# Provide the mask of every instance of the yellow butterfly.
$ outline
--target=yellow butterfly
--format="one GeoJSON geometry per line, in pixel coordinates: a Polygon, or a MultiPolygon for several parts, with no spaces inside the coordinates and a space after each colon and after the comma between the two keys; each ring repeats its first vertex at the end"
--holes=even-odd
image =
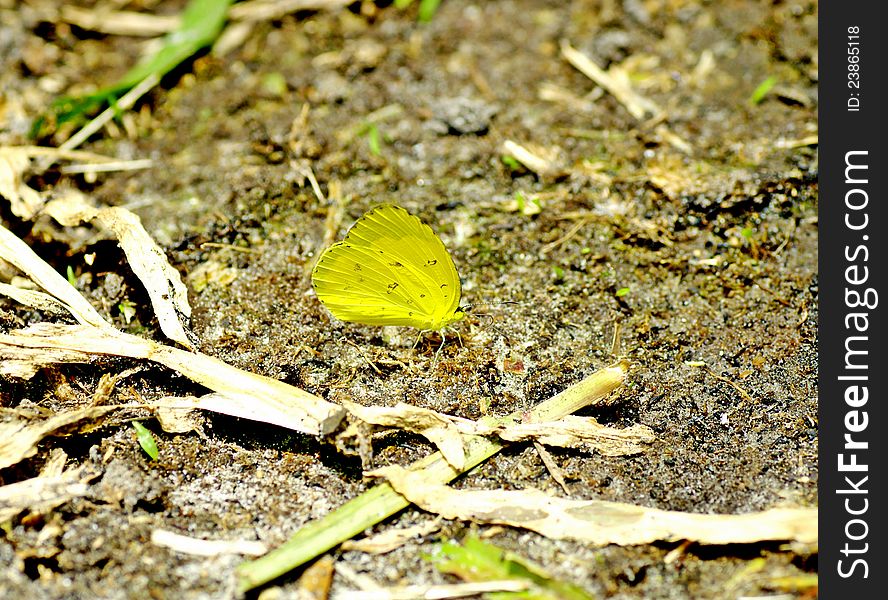
{"type": "Polygon", "coordinates": [[[322,253],[312,273],[312,282],[318,298],[335,317],[343,321],[375,325],[411,326],[424,331],[439,331],[463,318],[465,314],[459,307],[461,292],[460,280],[452,259],[442,242],[428,226],[399,206],[384,204],[372,209],[355,222],[343,240],[332,245],[322,253]]]}

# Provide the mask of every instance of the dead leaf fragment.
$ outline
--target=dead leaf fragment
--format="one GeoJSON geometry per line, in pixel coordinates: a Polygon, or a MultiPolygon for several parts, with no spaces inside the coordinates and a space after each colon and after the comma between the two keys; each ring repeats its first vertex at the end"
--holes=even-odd
{"type": "Polygon", "coordinates": [[[462,436],[451,417],[431,410],[400,403],[393,407],[367,407],[347,401],[342,401],[343,406],[353,415],[370,424],[388,427],[394,427],[419,434],[425,437],[437,447],[450,465],[455,469],[462,470],[465,463],[465,453],[462,436]]]}
{"type": "Polygon", "coordinates": [[[26,289],[13,285],[0,282],[0,295],[4,295],[25,306],[56,316],[66,316],[71,313],[59,300],[48,294],[35,290],[26,289]]]}
{"type": "Polygon", "coordinates": [[[194,405],[184,405],[183,408],[199,408],[270,423],[312,435],[326,435],[335,429],[344,416],[344,409],[303,390],[279,381],[238,369],[213,357],[168,346],[115,330],[100,330],[91,326],[41,323],[0,336],[0,375],[31,376],[41,367],[58,362],[89,362],[95,355],[116,356],[150,360],[165,366],[216,392],[202,398],[194,405]]]}
{"type": "Polygon", "coordinates": [[[191,317],[191,309],[187,297],[187,290],[178,271],[170,265],[163,251],[154,241],[143,227],[138,216],[123,207],[96,208],[89,205],[81,194],[71,193],[62,198],[50,201],[43,211],[64,226],[72,227],[84,222],[94,222],[112,232],[122,248],[133,271],[145,287],[148,293],[160,326],[165,336],[193,350],[194,344],[184,324],[191,317]]]}
{"type": "Polygon", "coordinates": [[[105,330],[113,328],[66,279],[39,257],[27,244],[0,224],[0,258],[11,264],[26,275],[46,292],[64,305],[76,320],[81,323],[105,330]]]}
{"type": "Polygon", "coordinates": [[[0,487],[0,523],[8,521],[23,511],[27,510],[33,513],[45,513],[73,498],[85,496],[88,491],[88,485],[80,480],[80,469],[72,469],[61,473],[44,474],[22,481],[0,487]]]}
{"type": "Polygon", "coordinates": [[[510,426],[496,433],[503,439],[509,441],[519,441],[529,439],[534,439],[545,445],[569,448],[580,448],[591,447],[607,456],[623,456],[641,453],[645,450],[645,445],[655,441],[653,430],[646,426],[638,424],[622,429],[601,425],[595,418],[570,415],[557,421],[540,423],[522,423],[510,426]]]}
{"type": "Polygon", "coordinates": [[[36,453],[36,446],[45,437],[58,433],[65,428],[98,418],[117,408],[116,406],[95,406],[82,409],[60,413],[42,421],[30,422],[23,420],[8,421],[0,424],[0,469],[13,465],[36,453]]]}
{"type": "Polygon", "coordinates": [[[206,540],[182,535],[167,530],[157,529],[151,533],[151,542],[156,545],[168,548],[180,553],[189,555],[209,557],[227,554],[239,554],[253,556],[258,556],[268,552],[265,544],[259,541],[243,540],[206,540]]]}
{"type": "Polygon", "coordinates": [[[631,86],[627,74],[618,68],[613,68],[607,71],[603,70],[590,59],[564,41],[561,46],[562,56],[574,67],[607,91],[618,100],[635,119],[641,120],[645,118],[658,118],[662,116],[662,110],[652,101],[636,92],[631,86]]]}
{"type": "Polygon", "coordinates": [[[176,29],[180,26],[181,19],[180,15],[157,15],[127,11],[114,11],[105,9],[89,10],[73,6],[65,5],[60,8],[60,20],[87,30],[96,31],[112,35],[121,35],[151,37],[159,36],[176,29]]]}
{"type": "Polygon", "coordinates": [[[39,211],[43,205],[43,197],[35,190],[23,182],[24,173],[30,168],[30,157],[22,148],[8,147],[0,147],[0,195],[6,198],[10,203],[10,207],[13,214],[25,221],[30,221],[39,211]]]}
{"type": "Polygon", "coordinates": [[[503,144],[501,150],[504,155],[513,157],[526,167],[541,177],[556,177],[564,172],[560,156],[560,149],[555,147],[547,148],[536,146],[532,148],[517,143],[511,140],[506,140],[503,144]]]}
{"type": "Polygon", "coordinates": [[[756,513],[733,515],[698,514],[663,510],[615,502],[571,500],[549,496],[537,490],[510,491],[498,490],[455,490],[447,485],[431,483],[420,474],[397,466],[388,466],[368,474],[386,478],[394,489],[408,500],[424,509],[447,518],[506,525],[533,530],[551,539],[570,539],[596,544],[638,545],[661,541],[689,540],[704,544],[752,543],[763,541],[786,540],[807,543],[817,542],[817,508],[772,509],[756,513]]]}
{"type": "Polygon", "coordinates": [[[164,432],[181,434],[193,431],[202,432],[203,422],[198,409],[185,406],[176,406],[177,403],[192,404],[197,405],[197,399],[193,397],[179,398],[163,397],[154,409],[154,414],[164,432]]]}
{"type": "Polygon", "coordinates": [[[327,600],[330,596],[330,591],[332,584],[335,568],[334,559],[328,555],[324,555],[306,568],[298,581],[298,598],[306,600],[327,600]]]}
{"type": "Polygon", "coordinates": [[[300,10],[334,10],[350,4],[352,0],[251,0],[242,2],[231,7],[228,12],[228,17],[233,20],[256,21],[263,21],[277,19],[300,10]]]}
{"type": "Polygon", "coordinates": [[[340,546],[342,550],[353,550],[378,555],[390,552],[402,546],[411,540],[431,534],[440,529],[440,520],[436,519],[427,523],[399,529],[389,529],[371,537],[355,540],[347,540],[340,546]]]}

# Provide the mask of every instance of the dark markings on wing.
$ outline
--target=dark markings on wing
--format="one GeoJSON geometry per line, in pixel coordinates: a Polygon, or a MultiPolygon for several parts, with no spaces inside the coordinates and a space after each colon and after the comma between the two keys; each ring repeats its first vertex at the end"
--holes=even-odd
{"type": "Polygon", "coordinates": [[[329,297],[321,300],[330,308],[339,307],[343,308],[358,307],[368,310],[372,308],[382,313],[385,306],[378,306],[380,288],[386,289],[385,304],[394,303],[406,311],[415,307],[415,300],[397,281],[396,272],[390,265],[378,259],[376,253],[360,247],[348,247],[349,251],[366,256],[367,260],[359,264],[360,258],[344,261],[344,257],[334,249],[332,254],[322,258],[317,267],[314,277],[318,282],[329,286],[334,293],[346,293],[353,298],[349,300],[331,300],[329,297]],[[355,277],[351,273],[357,265],[366,276],[355,277]]]}

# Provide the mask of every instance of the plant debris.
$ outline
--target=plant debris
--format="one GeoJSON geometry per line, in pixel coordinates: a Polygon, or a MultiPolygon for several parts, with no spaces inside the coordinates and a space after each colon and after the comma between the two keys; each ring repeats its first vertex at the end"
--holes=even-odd
{"type": "Polygon", "coordinates": [[[151,534],[151,543],[158,546],[169,548],[179,553],[197,556],[216,556],[224,554],[237,554],[251,556],[257,556],[263,554],[267,551],[266,545],[262,542],[246,540],[209,540],[192,537],[161,529],[155,529],[151,534]]]}
{"type": "MultiPolygon", "coordinates": [[[[37,451],[37,444],[46,437],[52,435],[70,434],[78,427],[94,428],[97,421],[110,412],[120,407],[107,405],[105,406],[93,406],[75,410],[58,413],[48,418],[34,422],[24,419],[13,419],[0,422],[0,469],[13,465],[28,457],[35,455],[37,451]]],[[[0,349],[0,358],[5,359],[0,349]]]]}
{"type": "Polygon", "coordinates": [[[461,519],[481,523],[508,525],[533,530],[551,539],[570,539],[601,545],[609,544],[626,545],[651,543],[657,541],[673,541],[688,540],[704,544],[725,544],[783,540],[813,543],[817,542],[817,508],[777,508],[757,513],[734,515],[695,514],[657,509],[617,502],[559,499],[536,490],[507,491],[503,490],[456,490],[444,484],[432,483],[415,472],[394,465],[373,470],[368,475],[384,478],[401,494],[411,502],[428,511],[450,519],[461,519]]]}

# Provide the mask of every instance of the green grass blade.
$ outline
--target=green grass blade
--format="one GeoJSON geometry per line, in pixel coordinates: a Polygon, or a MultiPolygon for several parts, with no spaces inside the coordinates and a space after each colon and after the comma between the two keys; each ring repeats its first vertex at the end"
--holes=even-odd
{"type": "Polygon", "coordinates": [[[429,558],[439,571],[455,575],[466,581],[473,582],[508,580],[526,582],[530,587],[524,592],[493,592],[485,595],[492,600],[592,600],[592,596],[577,585],[555,579],[539,566],[522,557],[472,535],[465,538],[461,545],[451,540],[439,544],[429,558]]]}
{"type": "Polygon", "coordinates": [[[150,75],[155,74],[160,78],[203,48],[213,43],[220,33],[225,22],[227,11],[233,0],[191,0],[182,13],[180,27],[166,35],[163,46],[153,55],[135,65],[117,82],[94,93],[83,97],[64,97],[55,102],[53,107],[58,124],[75,119],[100,108],[106,104],[113,105],[117,98],[150,75]]]}
{"type": "Polygon", "coordinates": [[[426,23],[431,21],[440,4],[441,0],[421,0],[418,11],[418,20],[421,22],[426,23]]]}
{"type": "Polygon", "coordinates": [[[777,82],[777,78],[773,76],[770,76],[757,86],[751,95],[749,101],[752,106],[761,103],[777,82]]]}
{"type": "Polygon", "coordinates": [[[153,460],[157,460],[159,456],[159,450],[155,440],[151,432],[138,421],[133,421],[132,425],[136,433],[137,440],[140,446],[147,455],[153,460]]]}

